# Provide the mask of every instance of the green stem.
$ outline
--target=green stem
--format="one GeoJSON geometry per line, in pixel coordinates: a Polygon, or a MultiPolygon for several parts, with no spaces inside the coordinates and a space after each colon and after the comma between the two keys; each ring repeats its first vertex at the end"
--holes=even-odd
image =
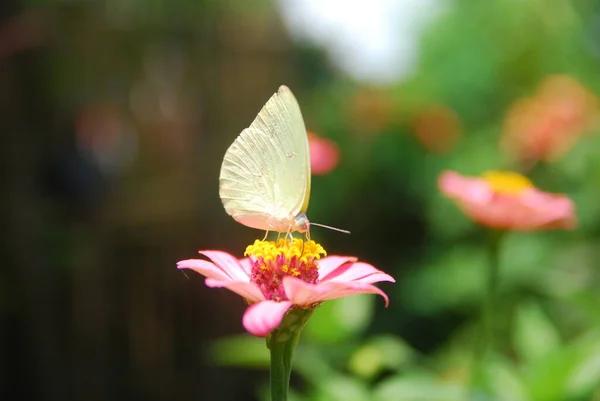
{"type": "Polygon", "coordinates": [[[266,339],[271,356],[270,371],[271,397],[271,401],[287,401],[288,397],[288,393],[294,349],[298,343],[301,331],[312,314],[315,310],[291,309],[286,315],[279,327],[272,332],[266,339]]]}
{"type": "Polygon", "coordinates": [[[496,301],[499,282],[500,258],[500,247],[504,232],[502,231],[493,231],[490,243],[489,254],[489,261],[487,275],[486,292],[484,301],[482,305],[483,333],[483,342],[481,352],[483,358],[490,350],[494,348],[494,338],[495,334],[494,326],[496,301]]]}
{"type": "Polygon", "coordinates": [[[489,249],[489,262],[487,267],[485,295],[481,307],[481,328],[482,332],[480,338],[474,350],[474,362],[471,377],[471,390],[476,393],[485,392],[487,379],[485,378],[484,363],[490,352],[494,347],[494,342],[495,331],[494,327],[496,302],[499,283],[500,269],[500,246],[504,235],[504,231],[492,231],[489,249]]]}

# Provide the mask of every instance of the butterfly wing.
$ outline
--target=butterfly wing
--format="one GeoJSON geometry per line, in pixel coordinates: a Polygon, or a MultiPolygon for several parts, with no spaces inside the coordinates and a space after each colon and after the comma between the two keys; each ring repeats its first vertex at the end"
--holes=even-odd
{"type": "Polygon", "coordinates": [[[307,210],[310,193],[310,157],[306,130],[299,106],[292,92],[285,86],[281,86],[265,105],[250,126],[242,131],[226,152],[221,168],[220,179],[220,196],[226,211],[237,221],[247,226],[262,230],[285,231],[291,226],[290,219],[307,210]]]}

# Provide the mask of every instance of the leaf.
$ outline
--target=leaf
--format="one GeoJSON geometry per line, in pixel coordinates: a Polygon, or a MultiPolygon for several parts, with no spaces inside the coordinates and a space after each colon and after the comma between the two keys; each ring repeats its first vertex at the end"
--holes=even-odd
{"type": "Polygon", "coordinates": [[[364,383],[356,379],[345,376],[339,375],[338,376],[324,380],[319,384],[317,396],[312,399],[317,401],[369,401],[373,399],[364,383]]]}
{"type": "Polygon", "coordinates": [[[516,322],[513,339],[516,351],[524,361],[531,363],[547,355],[560,346],[561,342],[559,334],[542,309],[537,303],[527,303],[519,308],[516,315],[516,322]]]}
{"type": "Polygon", "coordinates": [[[465,389],[460,385],[441,381],[434,376],[424,372],[418,372],[410,375],[395,376],[382,382],[375,390],[373,400],[378,401],[459,401],[464,401],[465,389]]]}
{"type": "Polygon", "coordinates": [[[588,399],[593,391],[600,388],[600,333],[593,331],[576,343],[580,360],[574,368],[571,376],[568,381],[567,388],[567,393],[574,398],[588,399]]]}
{"type": "Polygon", "coordinates": [[[393,336],[383,336],[369,339],[366,344],[356,350],[351,357],[349,363],[349,368],[351,372],[362,377],[370,378],[386,369],[391,369],[396,370],[409,363],[413,355],[413,350],[405,342],[398,338],[393,336]]]}
{"type": "Polygon", "coordinates": [[[551,352],[535,361],[536,362],[526,368],[527,374],[526,379],[531,401],[564,401],[567,397],[567,383],[577,361],[577,354],[568,348],[558,348],[553,352],[551,352]]]}
{"type": "Polygon", "coordinates": [[[498,401],[502,400],[511,401],[528,401],[527,388],[515,366],[508,359],[498,358],[494,358],[489,360],[485,368],[486,381],[490,390],[494,397],[493,399],[498,401]]]}

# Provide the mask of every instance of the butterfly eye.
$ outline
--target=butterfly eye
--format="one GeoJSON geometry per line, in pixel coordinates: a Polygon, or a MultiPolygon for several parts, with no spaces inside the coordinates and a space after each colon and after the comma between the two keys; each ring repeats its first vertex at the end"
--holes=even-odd
{"type": "Polygon", "coordinates": [[[305,233],[309,231],[310,227],[310,223],[307,217],[303,212],[295,217],[295,227],[297,231],[301,233],[305,233]]]}

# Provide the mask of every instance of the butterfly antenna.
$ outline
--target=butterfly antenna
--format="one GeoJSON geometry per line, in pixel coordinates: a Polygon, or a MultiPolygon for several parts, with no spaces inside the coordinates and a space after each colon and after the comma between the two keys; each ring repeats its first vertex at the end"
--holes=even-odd
{"type": "Polygon", "coordinates": [[[313,226],[316,226],[336,231],[347,234],[351,234],[351,232],[350,231],[334,227],[316,223],[311,222],[310,224],[313,226]]]}

